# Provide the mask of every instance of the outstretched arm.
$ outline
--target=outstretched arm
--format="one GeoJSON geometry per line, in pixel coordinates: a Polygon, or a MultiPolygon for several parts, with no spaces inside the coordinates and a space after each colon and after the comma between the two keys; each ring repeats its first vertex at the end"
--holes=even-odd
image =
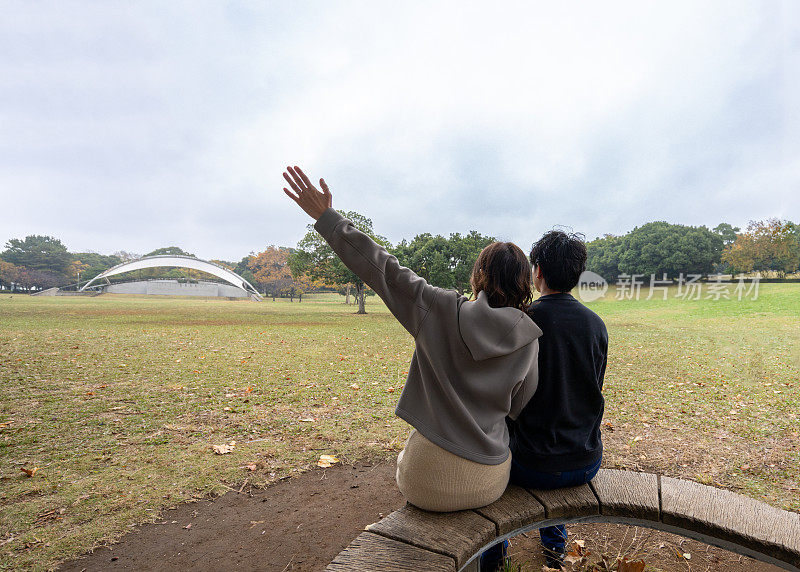
{"type": "Polygon", "coordinates": [[[288,167],[284,177],[294,192],[284,187],[284,192],[291,198],[310,216],[316,220],[315,228],[325,239],[346,266],[356,274],[381,297],[389,309],[407,331],[416,337],[438,291],[411,270],[400,265],[396,258],[375,242],[332,208],[332,195],[324,180],[320,179],[321,191],[317,190],[299,167],[288,167]]]}

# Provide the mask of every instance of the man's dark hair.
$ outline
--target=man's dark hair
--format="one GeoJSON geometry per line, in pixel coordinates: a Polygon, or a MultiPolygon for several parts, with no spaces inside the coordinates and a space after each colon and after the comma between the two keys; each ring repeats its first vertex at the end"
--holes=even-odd
{"type": "Polygon", "coordinates": [[[488,303],[492,307],[513,307],[525,311],[532,301],[531,276],[531,268],[523,251],[516,245],[510,242],[494,242],[485,247],[478,256],[474,265],[470,279],[471,286],[475,297],[482,291],[486,294],[488,303]]]}
{"type": "Polygon", "coordinates": [[[547,286],[551,289],[560,292],[569,292],[577,285],[581,274],[586,269],[587,251],[582,235],[572,233],[568,234],[560,230],[553,230],[544,234],[542,238],[533,245],[530,255],[530,261],[534,267],[540,267],[547,286]]]}

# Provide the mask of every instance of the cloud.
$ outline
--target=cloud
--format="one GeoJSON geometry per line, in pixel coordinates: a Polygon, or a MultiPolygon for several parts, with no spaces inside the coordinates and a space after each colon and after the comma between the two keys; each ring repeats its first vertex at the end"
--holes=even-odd
{"type": "Polygon", "coordinates": [[[621,232],[653,219],[710,225],[798,213],[798,81],[792,70],[800,45],[800,20],[793,3],[584,3],[559,6],[522,2],[493,7],[477,3],[311,3],[273,4],[193,2],[122,5],[89,3],[17,4],[0,25],[0,48],[11,55],[1,62],[0,123],[10,136],[0,141],[0,185],[6,205],[0,223],[9,238],[36,232],[59,236],[73,249],[145,251],[175,243],[203,257],[237,259],[270,243],[292,245],[305,233],[305,217],[281,194],[281,170],[289,163],[300,164],[332,184],[336,205],[371,216],[378,231],[394,241],[423,232],[446,233],[474,230],[518,241],[524,248],[553,225],[568,225],[591,236],[621,232]]]}

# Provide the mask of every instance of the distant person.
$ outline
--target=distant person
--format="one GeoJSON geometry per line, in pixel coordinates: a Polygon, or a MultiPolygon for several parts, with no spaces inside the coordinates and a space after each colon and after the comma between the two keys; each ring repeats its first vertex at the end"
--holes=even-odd
{"type": "MultiPolygon", "coordinates": [[[[539,355],[539,383],[536,393],[517,418],[508,422],[511,438],[510,445],[513,456],[510,482],[524,487],[546,489],[577,486],[590,481],[600,468],[603,450],[600,429],[604,408],[602,389],[607,360],[608,334],[603,320],[570,294],[585,269],[587,254],[585,243],[575,235],[555,230],[547,233],[534,245],[530,254],[535,288],[542,294],[528,309],[528,314],[542,330],[539,355]]],[[[547,565],[553,568],[562,568],[567,538],[566,527],[559,525],[539,529],[547,565]]],[[[498,545],[483,555],[481,569],[494,569],[504,558],[504,546],[498,545]]]]}
{"type": "Polygon", "coordinates": [[[453,291],[432,287],[332,208],[331,192],[322,178],[319,192],[297,166],[283,175],[293,191],[283,189],[316,222],[315,227],[344,263],[381,297],[391,312],[416,341],[408,376],[395,413],[414,427],[402,452],[398,455],[396,477],[400,491],[410,503],[430,511],[453,511],[480,507],[499,499],[507,485],[512,464],[506,418],[515,419],[536,390],[539,329],[525,312],[531,300],[531,269],[524,252],[512,243],[494,242],[479,254],[471,276],[474,301],[453,291]]]}

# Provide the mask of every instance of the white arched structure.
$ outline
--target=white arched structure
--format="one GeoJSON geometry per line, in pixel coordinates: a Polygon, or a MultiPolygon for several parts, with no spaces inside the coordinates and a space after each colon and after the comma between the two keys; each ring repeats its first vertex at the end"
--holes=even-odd
{"type": "Polygon", "coordinates": [[[79,290],[83,291],[96,281],[130,271],[158,267],[174,267],[195,269],[215,276],[238,288],[240,288],[257,299],[262,299],[257,290],[246,280],[234,272],[217,264],[192,257],[179,255],[162,255],[158,256],[149,256],[117,265],[105,271],[93,278],[79,290]]]}

